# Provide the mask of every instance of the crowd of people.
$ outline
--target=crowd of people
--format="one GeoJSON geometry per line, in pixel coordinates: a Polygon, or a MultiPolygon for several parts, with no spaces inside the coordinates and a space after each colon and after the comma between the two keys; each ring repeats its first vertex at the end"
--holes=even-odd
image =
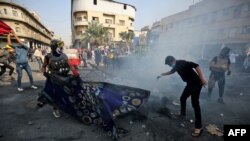
{"type": "Polygon", "coordinates": [[[91,61],[92,62],[98,66],[103,66],[106,68],[114,69],[119,68],[122,63],[122,58],[128,54],[124,48],[116,47],[111,47],[105,46],[107,47],[101,46],[99,47],[93,47],[93,49],[89,48],[88,49],[84,48],[80,48],[79,51],[80,57],[83,62],[83,63],[86,68],[87,64],[87,61],[91,61]]]}

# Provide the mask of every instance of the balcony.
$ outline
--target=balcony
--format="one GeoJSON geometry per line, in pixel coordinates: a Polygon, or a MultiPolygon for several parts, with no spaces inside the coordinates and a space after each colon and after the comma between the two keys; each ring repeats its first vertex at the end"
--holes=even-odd
{"type": "Polygon", "coordinates": [[[74,26],[77,26],[88,25],[88,21],[75,21],[74,24],[74,26]]]}
{"type": "Polygon", "coordinates": [[[83,35],[75,35],[75,39],[83,39],[83,35]]]}
{"type": "Polygon", "coordinates": [[[130,26],[129,25],[128,30],[134,30],[134,27],[130,26]]]}
{"type": "Polygon", "coordinates": [[[103,23],[103,26],[109,28],[115,28],[115,24],[103,23]]]}

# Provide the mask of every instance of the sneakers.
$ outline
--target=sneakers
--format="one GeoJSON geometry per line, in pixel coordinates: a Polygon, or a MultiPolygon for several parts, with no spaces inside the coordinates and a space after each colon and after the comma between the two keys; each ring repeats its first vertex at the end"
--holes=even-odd
{"type": "Polygon", "coordinates": [[[16,89],[20,92],[21,92],[25,89],[21,88],[16,89]]]}
{"type": "Polygon", "coordinates": [[[38,89],[38,87],[33,85],[31,85],[30,88],[34,89],[38,89]]]}
{"type": "Polygon", "coordinates": [[[61,117],[61,114],[59,110],[53,110],[53,113],[54,117],[58,118],[61,117]]]}
{"type": "Polygon", "coordinates": [[[219,103],[224,104],[226,103],[224,101],[223,98],[219,98],[218,101],[219,103]]]}
{"type": "MultiPolygon", "coordinates": [[[[33,85],[31,85],[30,88],[35,90],[39,88],[38,87],[33,85]]],[[[20,92],[24,91],[24,89],[20,87],[16,90],[18,90],[20,92]]]]}

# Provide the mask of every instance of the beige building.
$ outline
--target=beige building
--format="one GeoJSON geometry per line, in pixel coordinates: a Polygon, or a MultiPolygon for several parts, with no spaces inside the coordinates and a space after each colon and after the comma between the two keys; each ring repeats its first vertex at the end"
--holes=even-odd
{"type": "MultiPolygon", "coordinates": [[[[34,12],[29,12],[28,10],[21,6],[14,3],[9,2],[0,0],[0,20],[2,21],[11,27],[25,44],[26,42],[28,46],[35,47],[38,45],[49,45],[53,35],[53,32],[52,32],[40,22],[40,18],[39,15],[34,12]]],[[[7,42],[6,41],[6,36],[2,36],[0,37],[1,43],[7,42]]]]}
{"type": "MultiPolygon", "coordinates": [[[[242,51],[245,50],[250,43],[250,0],[204,0],[189,7],[189,9],[185,11],[166,17],[161,20],[161,23],[159,35],[160,35],[159,40],[165,44],[170,47],[176,48],[181,47],[185,47],[191,51],[187,53],[202,52],[202,58],[203,56],[209,58],[208,54],[218,54],[218,51],[224,46],[228,46],[234,50],[242,51]]],[[[197,56],[201,55],[201,54],[192,54],[197,56]]]]}
{"type": "Polygon", "coordinates": [[[72,5],[72,10],[71,8],[72,13],[71,17],[72,25],[72,38],[73,42],[75,41],[83,38],[82,35],[87,28],[88,28],[88,24],[92,21],[96,21],[100,23],[106,28],[107,28],[110,33],[112,37],[113,41],[119,41],[122,39],[118,36],[120,32],[129,31],[134,31],[133,24],[135,18],[135,14],[136,8],[133,6],[128,4],[117,2],[110,0],[73,0],[71,1],[72,5]]]}

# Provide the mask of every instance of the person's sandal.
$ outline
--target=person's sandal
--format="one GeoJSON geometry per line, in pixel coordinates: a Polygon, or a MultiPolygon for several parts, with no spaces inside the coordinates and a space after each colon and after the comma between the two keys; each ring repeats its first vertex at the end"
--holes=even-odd
{"type": "Polygon", "coordinates": [[[200,137],[203,131],[203,129],[200,129],[200,132],[198,133],[194,131],[191,135],[194,137],[200,137]]]}

